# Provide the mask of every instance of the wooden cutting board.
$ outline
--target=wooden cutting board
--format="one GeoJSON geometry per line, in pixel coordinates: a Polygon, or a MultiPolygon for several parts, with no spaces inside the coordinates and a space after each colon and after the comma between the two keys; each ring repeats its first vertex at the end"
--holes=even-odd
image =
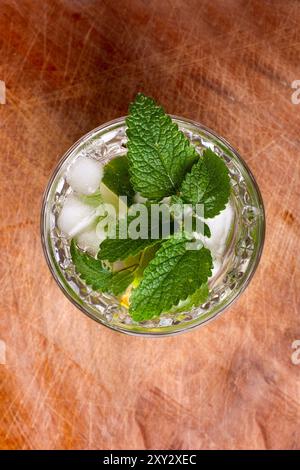
{"type": "Polygon", "coordinates": [[[299,252],[300,218],[300,105],[292,103],[292,82],[300,77],[300,5],[298,1],[224,0],[125,1],[69,0],[23,1],[2,0],[0,6],[0,78],[6,85],[6,104],[0,104],[1,269],[0,364],[0,447],[7,449],[183,449],[300,448],[300,366],[292,348],[293,341],[300,340],[300,259],[299,252]],[[225,137],[240,151],[257,179],[263,194],[267,216],[267,236],[262,260],[252,283],[236,304],[215,322],[188,334],[164,339],[135,338],[113,332],[95,323],[70,304],[56,285],[47,268],[40,245],[39,222],[42,194],[53,169],[61,156],[81,135],[100,124],[127,113],[128,104],[139,90],[156,98],[169,112],[199,121],[225,137]]]}

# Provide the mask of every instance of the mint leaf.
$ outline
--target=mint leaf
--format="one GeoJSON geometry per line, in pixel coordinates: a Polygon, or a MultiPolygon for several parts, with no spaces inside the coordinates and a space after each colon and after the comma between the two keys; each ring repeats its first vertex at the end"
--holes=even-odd
{"type": "Polygon", "coordinates": [[[187,307],[187,310],[189,310],[193,307],[196,307],[204,303],[207,299],[209,295],[209,288],[207,283],[205,283],[200,286],[200,288],[196,290],[194,294],[191,295],[190,301],[187,307]]]}
{"type": "Polygon", "coordinates": [[[133,198],[135,193],[130,181],[129,168],[128,159],[126,155],[124,155],[113,159],[105,165],[103,178],[102,180],[105,185],[118,196],[127,196],[127,202],[129,207],[133,202],[133,198]]]}
{"type": "Polygon", "coordinates": [[[163,312],[167,312],[172,306],[177,305],[180,300],[184,300],[198,289],[202,284],[206,282],[211,273],[212,265],[212,258],[209,250],[203,247],[198,250],[186,250],[187,237],[180,237],[182,238],[172,237],[164,242],[157,252],[155,256],[144,271],[143,279],[137,288],[133,290],[130,300],[130,314],[135,321],[142,321],[153,318],[163,312]]]}
{"type": "Polygon", "coordinates": [[[147,97],[142,94],[138,94],[134,102],[129,106],[129,116],[126,120],[128,141],[128,156],[131,179],[134,189],[144,197],[151,199],[160,199],[175,193],[179,188],[186,172],[199,157],[198,153],[181,131],[179,131],[177,124],[172,122],[171,118],[164,112],[163,108],[157,105],[153,99],[147,97]]]}
{"type": "Polygon", "coordinates": [[[153,245],[146,248],[142,253],[139,261],[139,265],[136,271],[135,272],[135,280],[141,280],[143,273],[150,261],[154,258],[155,254],[159,248],[161,243],[158,243],[153,245]]]}
{"type": "MultiPolygon", "coordinates": [[[[112,262],[125,259],[130,256],[134,256],[147,248],[161,242],[162,231],[161,218],[160,216],[157,238],[151,238],[151,227],[154,228],[154,222],[151,226],[151,206],[148,206],[148,238],[140,238],[134,239],[130,237],[129,229],[131,222],[137,218],[137,215],[129,215],[127,218],[127,238],[121,238],[122,236],[120,225],[124,220],[120,221],[116,228],[116,238],[107,238],[101,243],[99,252],[98,253],[98,259],[105,260],[112,262]]],[[[173,225],[170,226],[171,230],[173,229],[173,225]]]]}
{"type": "Polygon", "coordinates": [[[194,307],[197,307],[202,304],[207,300],[209,293],[209,288],[207,283],[205,283],[200,286],[200,288],[195,291],[187,300],[184,304],[179,307],[176,307],[176,306],[172,309],[172,313],[177,313],[189,311],[194,307]]]}
{"type": "MultiPolygon", "coordinates": [[[[183,211],[185,202],[183,200],[180,196],[175,195],[171,197],[171,205],[175,205],[175,204],[181,207],[181,211],[183,211]]],[[[201,232],[205,237],[210,238],[211,236],[211,232],[209,227],[204,221],[203,223],[203,228],[201,231],[201,232]]],[[[194,232],[197,231],[197,219],[195,215],[193,213],[192,218],[192,229],[194,232]]]]}
{"type": "Polygon", "coordinates": [[[204,216],[207,218],[211,218],[219,214],[225,207],[229,199],[230,193],[230,180],[227,167],[222,159],[209,149],[203,151],[203,157],[193,166],[191,172],[186,175],[181,187],[181,197],[185,202],[195,204],[204,204],[204,216]]]}
{"type": "Polygon", "coordinates": [[[76,271],[85,282],[95,290],[99,290],[103,292],[111,293],[115,295],[118,295],[124,292],[128,286],[133,280],[134,276],[132,268],[128,268],[118,272],[114,273],[103,267],[101,261],[97,260],[91,256],[79,250],[75,243],[74,238],[71,242],[70,250],[73,263],[76,271]]]}
{"type": "Polygon", "coordinates": [[[108,284],[106,292],[112,293],[116,295],[119,295],[123,293],[129,285],[133,282],[134,278],[134,268],[130,267],[117,272],[113,273],[111,277],[110,283],[108,284]]]}
{"type": "Polygon", "coordinates": [[[119,260],[123,260],[131,256],[135,256],[146,248],[157,243],[162,240],[156,239],[155,240],[149,239],[111,239],[107,238],[102,242],[100,246],[100,250],[97,256],[99,260],[106,260],[110,262],[114,262],[119,260]]]}

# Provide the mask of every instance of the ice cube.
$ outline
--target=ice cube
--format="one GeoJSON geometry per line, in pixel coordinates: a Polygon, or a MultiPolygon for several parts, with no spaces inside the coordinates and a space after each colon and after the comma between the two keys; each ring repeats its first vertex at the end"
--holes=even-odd
{"type": "Polygon", "coordinates": [[[89,252],[90,254],[95,255],[98,253],[100,243],[104,240],[105,236],[105,232],[101,233],[97,232],[95,227],[93,227],[79,234],[77,238],[77,243],[80,248],[89,252]]]}
{"type": "Polygon", "coordinates": [[[211,233],[211,238],[206,238],[205,244],[212,252],[216,256],[222,256],[226,248],[226,243],[230,230],[233,221],[234,213],[232,206],[228,203],[223,211],[218,215],[212,219],[205,220],[209,226],[211,233]]]}
{"type": "Polygon", "coordinates": [[[65,200],[64,204],[58,218],[58,227],[67,235],[71,237],[76,235],[85,229],[90,226],[97,216],[97,211],[93,207],[83,203],[79,198],[72,194],[70,194],[65,200]]]}
{"type": "Polygon", "coordinates": [[[103,168],[101,163],[91,158],[81,156],[83,157],[78,157],[75,161],[70,167],[67,173],[67,181],[70,185],[74,191],[82,194],[87,195],[91,194],[95,192],[99,189],[100,183],[102,179],[103,173],[103,168]]]}

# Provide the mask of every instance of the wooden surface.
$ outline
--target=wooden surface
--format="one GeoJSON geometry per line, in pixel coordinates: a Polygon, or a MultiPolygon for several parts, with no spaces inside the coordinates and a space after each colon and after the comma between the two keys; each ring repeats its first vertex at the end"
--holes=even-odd
{"type": "Polygon", "coordinates": [[[145,1],[139,0],[0,0],[0,79],[6,83],[6,104],[0,105],[1,269],[0,337],[4,364],[0,365],[0,447],[10,449],[111,449],[166,448],[177,449],[204,448],[241,449],[300,448],[300,367],[291,363],[292,342],[300,337],[300,259],[299,255],[300,161],[300,107],[291,103],[291,81],[300,78],[300,2],[296,0],[162,0],[145,1]],[[42,193],[54,167],[63,153],[82,135],[99,124],[125,114],[129,103],[138,90],[158,99],[169,112],[200,121],[228,139],[242,154],[257,178],[265,203],[267,215],[267,237],[262,261],[252,283],[237,303],[218,320],[191,333],[165,339],[149,339],[130,337],[110,331],[87,318],[66,299],[53,280],[45,263],[40,243],[39,220],[42,193]]]}

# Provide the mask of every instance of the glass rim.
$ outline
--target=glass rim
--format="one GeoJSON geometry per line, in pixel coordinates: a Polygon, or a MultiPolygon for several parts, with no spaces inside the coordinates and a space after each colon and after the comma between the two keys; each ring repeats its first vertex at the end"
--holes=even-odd
{"type": "Polygon", "coordinates": [[[201,327],[216,319],[235,303],[248,286],[256,271],[262,255],[265,240],[266,224],[266,216],[264,204],[260,189],[253,174],[248,165],[237,150],[224,138],[213,131],[201,123],[181,116],[170,114],[169,116],[177,123],[184,123],[192,125],[208,134],[209,136],[218,140],[231,152],[235,155],[248,174],[256,194],[260,206],[262,222],[260,228],[260,241],[250,272],[238,291],[227,304],[215,312],[209,317],[198,323],[185,326],[174,331],[141,331],[129,330],[116,325],[104,322],[86,309],[67,291],[56,271],[48,251],[45,230],[45,221],[48,196],[57,175],[62,166],[67,159],[78,146],[84,144],[92,135],[112,126],[118,124],[125,124],[126,116],[122,116],[104,123],[91,130],[79,138],[62,156],[53,169],[43,194],[42,201],[40,221],[40,233],[43,252],[49,269],[58,286],[71,303],[75,306],[87,316],[101,325],[113,330],[127,335],[153,338],[178,335],[201,327]]]}

